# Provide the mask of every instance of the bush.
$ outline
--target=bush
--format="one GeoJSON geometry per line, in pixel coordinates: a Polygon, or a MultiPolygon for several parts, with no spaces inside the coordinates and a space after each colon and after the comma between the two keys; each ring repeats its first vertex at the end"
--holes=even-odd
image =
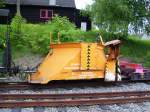
{"type": "Polygon", "coordinates": [[[100,29],[100,33],[106,42],[107,41],[114,40],[115,39],[124,40],[129,36],[123,33],[119,33],[107,32],[107,31],[102,29],[101,31],[100,29]]]}
{"type": "MultiPolygon", "coordinates": [[[[50,33],[51,31],[53,34],[53,42],[57,44],[57,34],[59,31],[60,35],[60,41],[63,42],[82,42],[80,41],[87,42],[96,42],[99,33],[103,38],[105,43],[106,42],[115,39],[119,39],[123,40],[123,44],[121,47],[121,55],[125,57],[131,57],[133,61],[138,63],[142,63],[146,66],[150,66],[150,55],[149,51],[150,47],[150,41],[146,41],[137,39],[137,36],[131,36],[128,38],[125,37],[128,35],[124,35],[121,33],[116,34],[114,33],[108,32],[105,30],[99,30],[101,31],[95,30],[85,32],[80,30],[75,27],[75,25],[70,22],[69,21],[66,17],[61,17],[57,16],[53,18],[53,20],[45,24],[27,24],[24,22],[21,23],[21,30],[20,35],[17,39],[16,35],[18,34],[17,32],[17,22],[19,17],[14,18],[11,24],[12,29],[11,36],[12,47],[14,57],[19,56],[21,56],[29,52],[34,53],[42,54],[46,55],[49,51],[50,33]]],[[[4,25],[0,25],[0,36],[1,42],[4,41],[5,37],[6,26],[4,25]]]]}
{"type": "Polygon", "coordinates": [[[3,43],[4,45],[5,40],[6,28],[6,26],[2,25],[0,25],[0,47],[3,43]]]}
{"type": "Polygon", "coordinates": [[[23,37],[21,38],[22,40],[22,44],[27,44],[25,45],[32,49],[32,52],[36,53],[40,53],[45,54],[48,52],[50,39],[50,32],[52,32],[53,36],[53,41],[56,42],[57,42],[57,35],[59,31],[61,35],[61,32],[65,32],[67,33],[72,31],[76,31],[75,25],[70,22],[69,21],[66,17],[61,17],[57,16],[52,19],[54,20],[47,22],[49,23],[43,24],[39,24],[35,25],[31,24],[24,24],[22,25],[22,29],[23,37]]]}
{"type": "MultiPolygon", "coordinates": [[[[24,24],[25,23],[25,19],[23,18],[22,17],[22,16],[16,13],[15,17],[13,18],[11,24],[11,28],[12,32],[11,33],[12,41],[13,41],[17,42],[21,41],[22,33],[21,27],[23,23],[24,24]]],[[[18,44],[19,44],[20,43],[18,43],[18,44]]]]}
{"type": "Polygon", "coordinates": [[[70,22],[68,18],[65,17],[55,16],[52,21],[50,21],[44,24],[25,24],[25,21],[20,15],[16,15],[12,21],[11,25],[12,29],[12,34],[11,32],[12,37],[12,41],[13,45],[11,46],[15,46],[16,49],[26,49],[24,48],[31,50],[31,52],[43,54],[45,54],[49,51],[50,33],[51,31],[53,35],[53,42],[56,43],[57,41],[57,34],[60,33],[60,41],[63,42],[78,42],[82,41],[87,42],[95,42],[97,39],[99,33],[100,33],[105,41],[106,41],[118,38],[122,38],[124,37],[120,34],[117,34],[109,33],[104,30],[96,31],[90,31],[86,32],[82,31],[81,30],[76,28],[74,24],[70,22]],[[22,30],[18,29],[18,27],[21,23],[21,29],[22,30]]]}
{"type": "Polygon", "coordinates": [[[144,65],[148,67],[150,67],[150,50],[149,53],[148,51],[144,57],[144,61],[145,61],[144,65]]]}
{"type": "Polygon", "coordinates": [[[66,17],[55,16],[52,21],[49,21],[48,24],[49,25],[51,26],[51,30],[55,31],[53,32],[58,32],[64,30],[62,31],[75,30],[76,29],[75,25],[69,21],[70,20],[66,17]]]}

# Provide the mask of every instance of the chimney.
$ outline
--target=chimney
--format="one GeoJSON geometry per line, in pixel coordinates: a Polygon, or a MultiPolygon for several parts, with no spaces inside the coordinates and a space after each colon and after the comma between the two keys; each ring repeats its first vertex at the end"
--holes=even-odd
{"type": "Polygon", "coordinates": [[[49,0],[49,5],[56,5],[56,0],[49,0]]]}

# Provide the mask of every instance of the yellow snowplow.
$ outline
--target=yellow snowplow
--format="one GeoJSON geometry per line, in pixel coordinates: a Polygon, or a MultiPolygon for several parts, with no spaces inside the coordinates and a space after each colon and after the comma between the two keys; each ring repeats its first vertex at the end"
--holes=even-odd
{"type": "Polygon", "coordinates": [[[121,78],[117,71],[117,62],[118,64],[117,58],[119,54],[119,50],[120,40],[115,40],[105,43],[103,42],[101,37],[100,36],[101,42],[95,43],[86,43],[82,42],[76,43],[63,43],[51,44],[50,47],[50,51],[46,58],[43,61],[39,67],[36,73],[29,75],[28,79],[29,83],[37,83],[46,84],[51,81],[54,80],[71,80],[92,79],[103,79],[106,81],[117,81],[121,80],[121,78]],[[104,50],[104,49],[108,47],[108,52],[106,56],[104,50]]]}

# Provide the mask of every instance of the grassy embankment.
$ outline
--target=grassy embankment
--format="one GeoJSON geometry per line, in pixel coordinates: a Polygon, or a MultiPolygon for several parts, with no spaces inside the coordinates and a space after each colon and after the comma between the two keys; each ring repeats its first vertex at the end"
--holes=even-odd
{"type": "MultiPolygon", "coordinates": [[[[49,40],[49,32],[52,31],[57,32],[56,29],[57,28],[53,28],[47,25],[37,25],[27,24],[23,26],[22,27],[22,33],[20,37],[18,38],[17,38],[12,34],[11,36],[13,52],[13,57],[16,58],[23,56],[27,54],[33,53],[46,55],[46,52],[48,52],[49,40]]],[[[132,62],[142,63],[144,66],[149,67],[150,67],[150,40],[141,40],[134,36],[129,36],[128,38],[124,40],[122,45],[121,48],[121,53],[122,57],[125,57],[130,59],[134,61],[132,62]]],[[[64,29],[59,29],[59,30],[61,34],[61,40],[64,41],[81,41],[81,40],[89,42],[92,41],[97,40],[95,39],[97,31],[95,31],[83,32],[77,29],[66,30],[64,29]]],[[[54,32],[54,40],[56,43],[56,35],[54,32]]],[[[3,28],[0,28],[0,32],[4,31],[3,28]]],[[[2,38],[4,37],[1,32],[0,38],[2,38]]],[[[105,37],[103,37],[104,39],[105,41],[105,37]]],[[[107,39],[108,41],[108,36],[107,39]]]]}
{"type": "Polygon", "coordinates": [[[124,57],[128,58],[132,60],[134,61],[132,62],[141,63],[145,66],[148,67],[150,67],[150,40],[142,40],[138,39],[138,37],[133,36],[129,36],[127,40],[128,41],[124,41],[122,46],[121,49],[121,53],[123,56],[124,57]]]}

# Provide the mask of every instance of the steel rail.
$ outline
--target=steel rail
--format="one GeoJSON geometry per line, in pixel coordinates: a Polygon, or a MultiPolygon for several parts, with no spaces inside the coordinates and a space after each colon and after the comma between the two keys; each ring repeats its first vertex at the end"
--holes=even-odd
{"type": "Polygon", "coordinates": [[[110,92],[94,93],[75,93],[59,94],[0,94],[0,100],[8,100],[23,99],[61,99],[74,98],[78,99],[76,98],[104,98],[119,97],[123,97],[138,96],[138,97],[143,96],[148,96],[150,95],[150,91],[131,91],[127,92],[110,92]]]}
{"type": "Polygon", "coordinates": [[[137,103],[146,101],[150,101],[150,97],[148,97],[144,96],[146,97],[142,97],[132,98],[134,97],[129,98],[125,98],[109,99],[110,98],[102,99],[89,99],[73,100],[75,99],[67,100],[56,100],[40,101],[25,101],[27,102],[23,101],[19,102],[14,101],[0,102],[0,108],[7,108],[22,107],[35,107],[39,106],[46,107],[51,107],[66,106],[72,106],[87,105],[103,105],[118,104],[133,103],[137,103]]]}

